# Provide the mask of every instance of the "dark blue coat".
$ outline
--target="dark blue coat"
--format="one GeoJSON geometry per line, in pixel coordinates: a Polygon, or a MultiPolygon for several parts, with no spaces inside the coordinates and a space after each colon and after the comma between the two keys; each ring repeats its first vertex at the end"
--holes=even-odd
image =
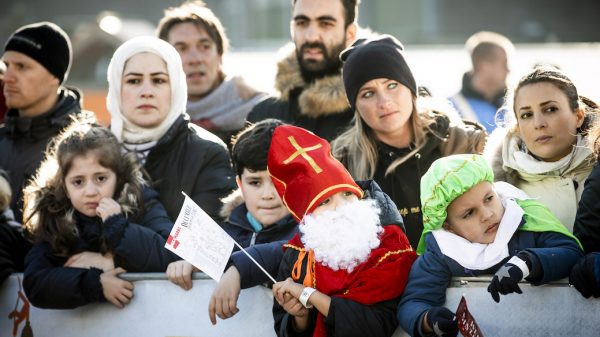
{"type": "Polygon", "coordinates": [[[24,258],[31,246],[31,244],[25,240],[15,223],[11,213],[7,212],[0,212],[0,286],[9,277],[11,273],[22,272],[24,267],[24,258]]]}
{"type": "Polygon", "coordinates": [[[600,251],[600,169],[600,165],[596,164],[585,182],[584,187],[577,211],[573,232],[575,236],[579,239],[586,253],[600,251]]]}
{"type": "Polygon", "coordinates": [[[426,245],[426,252],[418,258],[412,267],[407,285],[399,303],[397,315],[400,325],[405,331],[413,336],[419,336],[419,325],[421,321],[421,317],[430,307],[441,306],[445,303],[446,289],[450,286],[451,277],[470,276],[493,275],[506,261],[519,252],[524,251],[532,258],[532,275],[539,275],[537,279],[526,278],[532,285],[539,285],[567,277],[574,264],[583,256],[583,252],[575,240],[562,234],[554,232],[534,232],[517,230],[508,244],[509,256],[501,262],[485,270],[470,270],[463,267],[454,260],[442,254],[435,238],[431,233],[427,234],[425,239],[426,245]]]}
{"type": "MultiPolygon", "coordinates": [[[[74,253],[79,253],[84,251],[99,252],[101,239],[105,240],[109,250],[113,254],[115,267],[122,267],[129,272],[164,272],[168,264],[179,258],[164,248],[165,243],[173,225],[158,198],[157,192],[148,188],[143,192],[145,212],[139,224],[132,223],[121,214],[109,217],[103,224],[99,217],[90,218],[79,213],[75,215],[79,232],[79,238],[74,247],[74,253]]],[[[25,267],[23,284],[26,295],[33,305],[40,308],[68,309],[99,301],[105,301],[99,276],[103,271],[96,268],[82,268],[62,267],[69,257],[54,255],[49,242],[41,242],[34,245],[25,258],[25,267]]]]}

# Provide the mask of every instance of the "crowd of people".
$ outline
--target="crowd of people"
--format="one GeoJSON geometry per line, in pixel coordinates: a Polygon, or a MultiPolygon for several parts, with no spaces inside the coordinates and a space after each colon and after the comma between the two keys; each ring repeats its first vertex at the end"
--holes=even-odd
{"type": "Polygon", "coordinates": [[[192,273],[199,270],[163,247],[187,194],[278,281],[274,284],[243,252],[235,249],[207,305],[212,324],[238,314],[237,301],[241,289],[264,285],[272,287],[274,327],[278,336],[390,336],[399,326],[412,336],[457,336],[458,325],[455,313],[443,306],[451,277],[491,275],[488,291],[495,302],[512,293],[521,293],[519,281],[539,285],[565,278],[585,297],[600,297],[600,169],[597,163],[600,153],[599,105],[578,93],[576,86],[558,67],[540,64],[522,76],[515,88],[507,88],[508,63],[515,47],[501,34],[480,31],[467,41],[474,69],[464,74],[461,91],[450,98],[432,97],[426,88],[419,87],[405,56],[405,46],[393,36],[364,31],[357,24],[359,0],[292,0],[291,43],[285,47],[275,78],[276,97],[252,88],[237,74],[225,74],[221,63],[230,43],[218,18],[201,0],[166,9],[155,36],[136,37],[124,42],[114,53],[108,67],[106,105],[111,117],[109,128],[96,123],[93,111],[83,111],[81,91],[65,85],[73,61],[69,36],[55,23],[39,22],[17,28],[5,43],[2,58],[2,98],[7,109],[0,126],[0,283],[13,273],[23,273],[23,289],[31,304],[40,308],[69,309],[96,302],[109,302],[120,309],[134,299],[134,283],[118,278],[123,272],[164,272],[171,282],[187,291],[193,287],[192,273]]]}

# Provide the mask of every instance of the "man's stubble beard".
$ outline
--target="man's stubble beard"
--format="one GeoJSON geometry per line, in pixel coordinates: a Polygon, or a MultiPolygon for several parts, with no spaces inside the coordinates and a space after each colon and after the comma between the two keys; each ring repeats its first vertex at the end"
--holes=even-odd
{"type": "Polygon", "coordinates": [[[309,83],[317,79],[332,75],[339,75],[341,72],[342,62],[339,58],[339,54],[346,48],[345,39],[340,44],[334,45],[329,51],[324,44],[319,42],[311,43],[306,43],[301,46],[300,49],[296,49],[296,54],[300,67],[301,74],[304,80],[309,83]],[[324,57],[322,61],[306,60],[303,57],[303,52],[305,48],[319,48],[323,54],[324,57]]]}

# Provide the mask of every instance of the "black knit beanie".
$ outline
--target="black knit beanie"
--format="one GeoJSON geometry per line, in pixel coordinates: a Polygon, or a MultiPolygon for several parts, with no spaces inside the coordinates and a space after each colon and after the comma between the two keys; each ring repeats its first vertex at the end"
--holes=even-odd
{"type": "Polygon", "coordinates": [[[67,78],[68,73],[72,57],[71,44],[68,36],[60,27],[53,23],[49,22],[40,22],[20,27],[8,40],[3,51],[15,51],[25,54],[39,63],[62,82],[67,78]]]}
{"type": "Polygon", "coordinates": [[[368,81],[379,78],[387,78],[397,81],[410,89],[415,96],[417,95],[417,88],[415,80],[411,71],[402,53],[403,46],[395,37],[388,35],[382,35],[374,39],[359,39],[350,47],[343,51],[340,55],[340,59],[344,62],[343,66],[342,75],[345,89],[348,100],[353,110],[355,110],[356,98],[359,90],[368,81]]]}

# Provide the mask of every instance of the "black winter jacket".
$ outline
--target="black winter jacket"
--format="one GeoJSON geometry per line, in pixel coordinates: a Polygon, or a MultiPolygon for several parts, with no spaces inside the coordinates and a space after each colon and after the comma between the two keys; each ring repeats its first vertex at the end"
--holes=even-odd
{"type": "Polygon", "coordinates": [[[34,118],[20,117],[17,109],[10,109],[7,114],[4,127],[0,127],[0,168],[8,172],[13,196],[10,208],[14,211],[16,221],[22,222],[23,195],[22,191],[28,180],[32,178],[44,157],[44,153],[49,142],[52,138],[59,134],[62,129],[72,122],[72,118],[77,118],[81,120],[93,121],[92,113],[88,112],[82,113],[81,106],[81,94],[77,89],[62,87],[59,92],[58,103],[49,111],[34,118]]]}
{"type": "Polygon", "coordinates": [[[351,121],[354,115],[350,109],[336,114],[332,114],[315,117],[311,117],[301,113],[298,103],[298,97],[302,91],[302,87],[291,91],[289,101],[282,101],[276,98],[271,97],[256,105],[247,117],[248,121],[254,123],[270,118],[279,119],[285,123],[304,128],[329,141],[333,140],[351,125],[351,121]]]}
{"type": "Polygon", "coordinates": [[[275,87],[279,93],[278,97],[271,97],[256,105],[247,117],[248,122],[256,122],[270,118],[274,118],[290,124],[304,128],[329,141],[332,140],[350,126],[354,113],[350,108],[347,100],[340,73],[328,75],[309,82],[302,76],[294,47],[291,45],[283,48],[289,48],[285,57],[277,63],[278,69],[275,80],[275,87]]]}
{"type": "Polygon", "coordinates": [[[222,205],[220,200],[236,188],[234,176],[226,146],[215,136],[209,132],[189,122],[188,115],[181,115],[167,132],[149,152],[144,167],[151,178],[170,219],[175,221],[183,204],[184,198],[181,192],[185,192],[193,200],[210,216],[216,221],[220,223],[219,211],[222,205]]]}
{"type": "MultiPolygon", "coordinates": [[[[99,217],[91,218],[76,212],[77,225],[80,236],[74,247],[74,254],[86,251],[100,252],[101,239],[105,241],[114,258],[115,267],[122,267],[129,272],[164,272],[169,263],[178,260],[177,256],[163,247],[173,225],[158,198],[158,194],[151,189],[147,188],[143,191],[145,212],[139,224],[132,223],[121,214],[111,216],[103,223],[99,217]]],[[[83,268],[63,267],[69,256],[58,256],[54,254],[48,242],[41,242],[34,245],[26,257],[23,284],[26,295],[33,305],[40,308],[70,309],[94,302],[105,301],[100,278],[102,270],[95,268],[87,269],[83,268]]]]}
{"type": "Polygon", "coordinates": [[[9,221],[15,220],[10,215],[5,213],[0,213],[0,285],[13,273],[18,272],[22,272],[24,268],[24,258],[31,246],[24,238],[21,232],[15,227],[10,225],[9,221]]]}
{"type": "Polygon", "coordinates": [[[577,211],[573,231],[574,235],[579,239],[586,253],[595,252],[600,251],[600,166],[597,162],[584,184],[584,187],[577,211]]]}

